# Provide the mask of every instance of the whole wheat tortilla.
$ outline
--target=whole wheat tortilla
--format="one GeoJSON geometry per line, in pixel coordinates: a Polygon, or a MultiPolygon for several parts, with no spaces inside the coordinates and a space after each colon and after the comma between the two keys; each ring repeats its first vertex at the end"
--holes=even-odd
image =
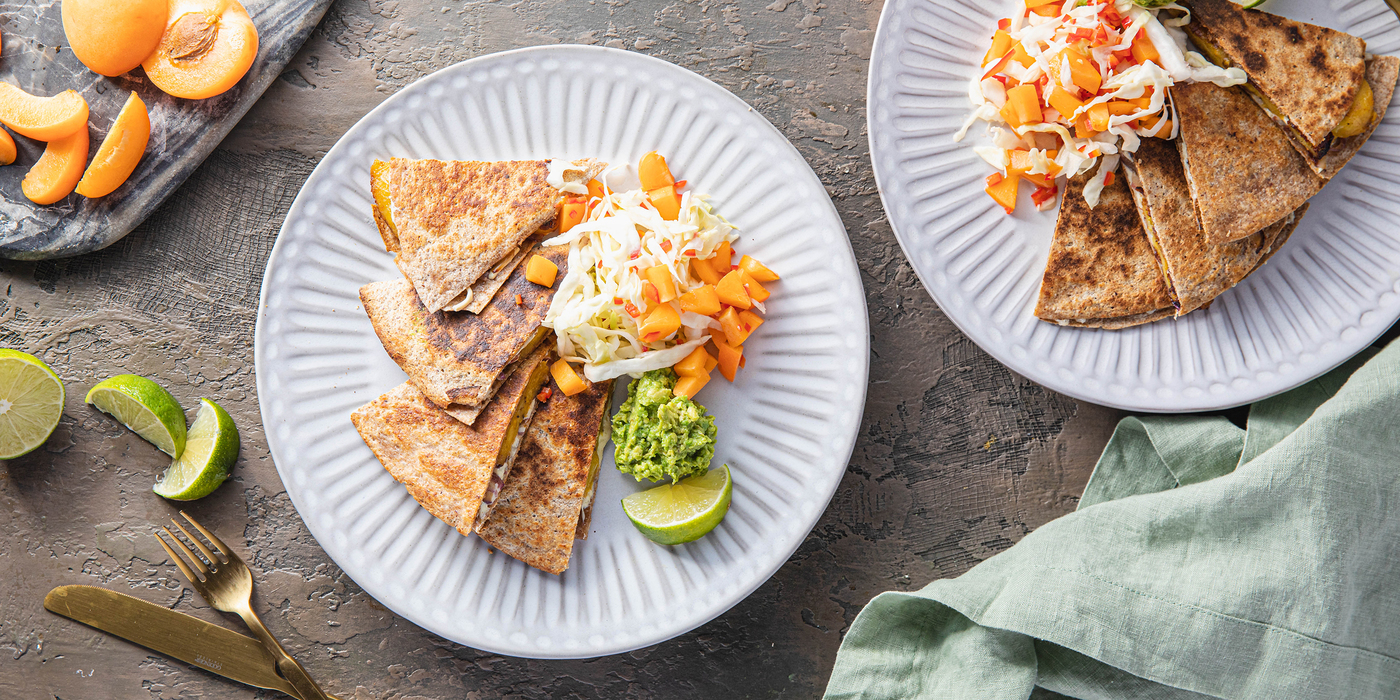
{"type": "Polygon", "coordinates": [[[1400,77],[1400,57],[1390,56],[1374,56],[1367,60],[1366,78],[1372,89],[1375,117],[1365,131],[1355,136],[1337,140],[1315,168],[1319,175],[1328,179],[1332,178],[1366,143],[1384,118],[1393,97],[1398,77],[1400,77]]]}
{"type": "MultiPolygon", "coordinates": [[[[397,246],[396,265],[413,284],[428,311],[439,311],[455,299],[553,217],[564,194],[547,183],[549,161],[467,161],[413,160],[396,158],[389,161],[386,171],[394,225],[393,243],[397,246]]],[[[391,237],[382,233],[388,250],[391,237]]]]}
{"type": "Polygon", "coordinates": [[[406,487],[411,496],[433,515],[465,535],[471,533],[515,409],[520,400],[535,400],[523,395],[528,388],[533,367],[523,366],[509,378],[482,414],[475,427],[470,427],[448,416],[410,383],[402,384],[352,413],[351,420],[363,439],[390,474],[406,487]]]}
{"type": "Polygon", "coordinates": [[[1187,181],[1207,243],[1216,245],[1251,236],[1297,209],[1325,184],[1289,143],[1289,139],[1258,105],[1236,88],[1222,88],[1210,83],[1178,84],[1171,89],[1180,124],[1180,148],[1187,181]]]}
{"type": "Polygon", "coordinates": [[[1251,82],[1280,109],[1290,122],[1313,147],[1321,146],[1348,112],[1366,70],[1364,63],[1366,44],[1361,38],[1333,29],[1288,19],[1265,11],[1246,10],[1230,0],[1187,0],[1192,13],[1191,31],[1199,31],[1235,65],[1245,70],[1251,82]]]}
{"type": "MultiPolygon", "coordinates": [[[[409,376],[409,380],[435,404],[444,410],[456,404],[478,409],[490,399],[506,369],[523,356],[539,332],[557,287],[546,288],[525,279],[524,267],[517,267],[488,305],[478,315],[464,312],[429,312],[420,301],[412,285],[403,279],[372,283],[361,288],[359,297],[385,350],[409,376]]],[[[567,270],[567,245],[532,250],[560,267],[561,274],[567,270]]]]}
{"type": "MultiPolygon", "coordinates": [[[[481,312],[490,302],[501,287],[505,285],[512,273],[519,265],[549,235],[537,233],[522,244],[513,255],[484,274],[469,288],[472,295],[469,304],[460,311],[476,314],[481,312]]],[[[551,228],[547,224],[546,229],[551,228]]]]}
{"type": "Polygon", "coordinates": [[[1069,180],[1062,202],[1035,312],[1039,319],[1064,325],[1095,325],[1101,327],[1124,327],[1153,320],[1172,313],[1172,300],[1164,277],[1149,244],[1124,177],[1119,176],[1102,191],[1098,205],[1091,209],[1081,194],[1089,176],[1085,174],[1069,180]]]}
{"type": "Polygon", "coordinates": [[[493,547],[531,566],[552,574],[562,573],[568,566],[577,532],[584,515],[583,501],[588,488],[588,478],[602,420],[606,420],[613,381],[597,382],[586,390],[571,397],[565,396],[551,379],[548,387],[554,391],[549,400],[538,408],[509,477],[486,521],[478,527],[477,533],[493,547]]]}
{"type": "Polygon", "coordinates": [[[1178,305],[1176,316],[1184,315],[1208,303],[1221,293],[1231,288],[1251,272],[1268,252],[1279,233],[1290,222],[1289,215],[1261,231],[1237,241],[1216,245],[1208,243],[1198,221],[1175,143],[1156,139],[1144,139],[1131,160],[1125,166],[1144,227],[1156,242],[1155,251],[1166,270],[1168,284],[1178,305]]]}

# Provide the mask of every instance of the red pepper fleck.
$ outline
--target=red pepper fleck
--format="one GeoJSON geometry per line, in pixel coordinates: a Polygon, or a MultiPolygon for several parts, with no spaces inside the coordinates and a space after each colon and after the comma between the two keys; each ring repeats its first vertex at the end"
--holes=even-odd
{"type": "Polygon", "coordinates": [[[621,305],[625,302],[622,298],[618,297],[614,297],[613,302],[616,305],[621,305]]]}
{"type": "Polygon", "coordinates": [[[740,265],[731,265],[731,271],[738,270],[740,269],[740,265]]]}
{"type": "Polygon", "coordinates": [[[1112,185],[1115,179],[1113,172],[1108,172],[1105,179],[1104,186],[1107,187],[1112,185]]]}
{"type": "Polygon", "coordinates": [[[998,28],[1004,30],[1010,30],[1010,18],[1003,18],[998,21],[998,28]]]}
{"type": "Polygon", "coordinates": [[[537,396],[538,400],[543,403],[547,403],[553,395],[553,387],[546,387],[541,390],[537,396]]]}
{"type": "Polygon", "coordinates": [[[649,281],[644,282],[643,289],[644,295],[652,304],[660,304],[659,292],[653,283],[649,281]]]}
{"type": "Polygon", "coordinates": [[[633,251],[629,257],[630,260],[635,260],[639,258],[641,253],[640,249],[636,251],[633,251]]]}
{"type": "Polygon", "coordinates": [[[672,244],[670,240],[663,240],[660,246],[664,252],[670,252],[673,248],[672,244]]]}
{"type": "Polygon", "coordinates": [[[634,318],[640,317],[640,312],[634,304],[629,301],[624,306],[625,311],[634,318]]]}
{"type": "Polygon", "coordinates": [[[697,251],[692,249],[684,251],[684,256],[694,257],[697,255],[697,251]]]}
{"type": "Polygon", "coordinates": [[[687,184],[686,180],[675,181],[674,186],[678,193],[679,190],[687,184]]]}

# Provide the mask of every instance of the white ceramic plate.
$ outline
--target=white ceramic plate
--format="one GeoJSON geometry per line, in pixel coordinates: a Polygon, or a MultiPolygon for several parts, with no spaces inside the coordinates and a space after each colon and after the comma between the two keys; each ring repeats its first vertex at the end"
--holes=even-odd
{"type": "MultiPolygon", "coordinates": [[[[1392,109],[1365,148],[1318,196],[1291,240],[1267,265],[1201,312],[1120,331],[1068,328],[1038,321],[1033,313],[1057,212],[1036,213],[1025,192],[1014,216],[1007,217],[982,190],[989,168],[971,150],[984,140],[977,126],[961,144],[951,139],[971,111],[966,88],[999,18],[1009,14],[1020,0],[886,0],[873,49],[868,90],[871,151],[878,185],[890,222],[907,256],[940,308],[981,347],[1015,371],[1053,389],[1084,400],[1136,411],[1196,411],[1241,405],[1287,390],[1326,372],[1372,342],[1400,316],[1400,187],[1400,109],[1392,109]]],[[[1382,0],[1270,0],[1264,10],[1351,32],[1366,39],[1371,53],[1400,54],[1400,24],[1382,0]]]]}
{"type": "Polygon", "coordinates": [[[377,600],[421,626],[462,644],[503,654],[530,657],[590,657],[636,649],[679,635],[721,614],[765,582],[797,548],[824,510],[842,476],[859,428],[868,373],[868,328],[864,297],[853,253],[837,213],[814,172],[778,131],[737,97],[696,74],[657,59],[601,47],[564,46],[518,50],[469,60],[426,77],[393,96],[350,130],[311,174],[285,220],[264,277],[254,344],[259,400],[271,452],[289,495],[313,535],[338,565],[377,600]],[[500,159],[593,156],[611,162],[632,162],[656,148],[693,191],[712,194],[718,210],[742,230],[736,249],[767,262],[784,278],[773,286],[765,325],[746,345],[748,364],[735,384],[712,382],[699,397],[717,419],[719,442],[714,465],[729,463],[735,481],[731,509],[720,527],[696,543],[667,549],[643,539],[621,512],[620,498],[645,486],[613,469],[610,447],[601,472],[590,537],[576,545],[570,568],[560,577],[543,574],[456,532],[424,511],[376,460],[352,426],[348,414],[406,379],[382,348],[357,300],[361,284],[400,276],[370,217],[369,166],[374,158],[500,159]]]}

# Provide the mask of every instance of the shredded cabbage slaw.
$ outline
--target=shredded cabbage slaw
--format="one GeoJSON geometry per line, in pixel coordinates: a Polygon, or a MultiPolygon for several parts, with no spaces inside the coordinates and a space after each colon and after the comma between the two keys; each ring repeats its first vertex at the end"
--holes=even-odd
{"type": "MultiPolygon", "coordinates": [[[[1041,185],[1032,199],[1041,211],[1055,206],[1055,176],[1074,177],[1104,163],[1084,189],[1085,200],[1094,207],[1119,154],[1136,152],[1142,137],[1176,138],[1179,127],[1167,102],[1168,88],[1178,82],[1212,82],[1225,88],[1247,81],[1242,69],[1218,67],[1186,48],[1186,35],[1177,28],[1189,22],[1189,11],[1174,2],[1148,10],[1128,0],[1067,0],[1063,3],[1025,0],[1023,8],[999,25],[1012,44],[1001,57],[993,54],[1001,37],[993,37],[993,50],[969,85],[969,97],[975,108],[953,140],[960,141],[977,121],[987,121],[991,146],[979,146],[973,151],[1000,172],[988,178],[989,193],[1006,207],[1007,201],[992,190],[1003,178],[1024,177],[1041,185]],[[1007,119],[1008,90],[1033,85],[1040,115],[1015,124],[1007,119]],[[1076,80],[1072,58],[1086,56],[1098,79],[1076,80]],[[1073,113],[1063,114],[1054,105],[1074,107],[1073,113]],[[1113,106],[1111,113],[1096,105],[1113,106]]],[[[1014,208],[1015,182],[1010,183],[1008,214],[1014,208]]]]}
{"type": "Polygon", "coordinates": [[[650,343],[640,340],[639,325],[650,304],[645,297],[643,271],[655,266],[665,266],[671,273],[678,297],[705,284],[691,275],[690,261],[712,259],[723,242],[737,240],[738,230],[716,213],[704,196],[685,191],[681,196],[680,214],[675,222],[664,219],[639,186],[615,192],[612,186],[626,187],[637,179],[622,165],[610,168],[601,179],[605,184],[603,197],[590,197],[591,209],[586,219],[562,234],[545,241],[546,245],[569,245],[568,267],[543,323],[556,332],[558,355],[572,363],[582,363],[586,379],[595,382],[672,366],[709,340],[708,329],[720,327],[713,318],[690,312],[680,311],[681,329],[673,337],[650,343]]]}

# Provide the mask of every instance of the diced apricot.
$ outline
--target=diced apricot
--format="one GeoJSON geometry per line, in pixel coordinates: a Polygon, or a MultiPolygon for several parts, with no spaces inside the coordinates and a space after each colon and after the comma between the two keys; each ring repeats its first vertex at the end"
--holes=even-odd
{"type": "Polygon", "coordinates": [[[1090,107],[1087,112],[1089,127],[1095,131],[1106,131],[1109,127],[1109,123],[1111,115],[1109,108],[1106,103],[1099,103],[1090,107]]]}
{"type": "Polygon", "coordinates": [[[1125,100],[1111,100],[1105,103],[1108,108],[1110,115],[1117,116],[1127,115],[1136,113],[1139,109],[1136,105],[1125,100]]]}
{"type": "Polygon", "coordinates": [[[716,292],[721,303],[747,310],[752,304],[749,296],[743,285],[743,278],[738,270],[727,273],[716,285],[716,292]]]}
{"type": "Polygon", "coordinates": [[[68,90],[51,97],[41,97],[30,94],[9,83],[0,82],[0,122],[20,135],[42,141],[53,141],[72,135],[80,130],[86,132],[89,110],[86,101],[75,90],[68,90]]]}
{"type": "Polygon", "coordinates": [[[49,142],[43,154],[26,175],[21,184],[21,188],[26,197],[38,204],[45,205],[59,201],[72,192],[82,175],[86,163],[89,145],[89,130],[85,127],[67,137],[49,142]]]}
{"type": "Polygon", "coordinates": [[[1021,176],[1011,171],[1007,177],[1001,177],[998,173],[988,178],[988,185],[985,190],[1008,214],[1014,213],[1017,196],[1017,189],[1021,176]],[[995,177],[996,181],[992,182],[995,177]]]}
{"type": "Polygon", "coordinates": [[[1056,85],[1051,90],[1050,94],[1047,98],[1048,104],[1059,112],[1067,120],[1073,117],[1074,113],[1083,106],[1084,102],[1080,100],[1062,87],[1056,85]]]}
{"type": "Polygon", "coordinates": [[[755,259],[747,255],[743,255],[739,264],[740,268],[746,272],[756,280],[763,282],[771,282],[780,280],[779,275],[771,270],[755,259]]]}
{"type": "Polygon", "coordinates": [[[150,136],[150,122],[148,112],[143,101],[133,91],[100,146],[78,184],[75,191],[84,197],[93,198],[105,196],[115,190],[128,179],[142,158],[150,136]]]}
{"type": "Polygon", "coordinates": [[[712,366],[710,362],[713,358],[703,346],[696,348],[682,360],[671,368],[679,375],[686,376],[708,374],[712,366]]]}
{"type": "Polygon", "coordinates": [[[590,179],[587,184],[588,194],[589,198],[601,198],[606,196],[605,186],[599,181],[595,179],[590,179]]]}
{"type": "Polygon", "coordinates": [[[1074,47],[1067,47],[1050,61],[1051,70],[1056,76],[1055,82],[1063,82],[1059,76],[1066,59],[1068,59],[1071,83],[1088,93],[1091,97],[1096,94],[1102,83],[1102,77],[1097,66],[1087,54],[1074,47]]]}
{"type": "Polygon", "coordinates": [[[735,313],[735,324],[733,328],[721,322],[729,345],[741,346],[756,329],[764,322],[762,318],[751,311],[746,310],[735,313]]]}
{"type": "Polygon", "coordinates": [[[708,261],[718,274],[723,275],[728,274],[732,268],[732,247],[728,241],[724,241],[715,249],[714,254],[708,261]]]}
{"type": "Polygon", "coordinates": [[[682,311],[687,311],[706,316],[711,316],[721,311],[722,306],[715,288],[714,284],[707,284],[679,296],[678,300],[682,311]]]}
{"type": "Polygon", "coordinates": [[[753,300],[761,303],[767,300],[771,293],[756,280],[741,268],[735,272],[739,273],[745,290],[749,297],[753,300]]]}
{"type": "Polygon", "coordinates": [[[0,166],[13,164],[17,156],[17,148],[13,139],[6,130],[0,129],[0,166]]]}
{"type": "Polygon", "coordinates": [[[648,314],[639,326],[639,339],[645,343],[654,343],[668,338],[677,332],[681,326],[679,314],[671,304],[660,304],[648,314]]]}
{"type": "Polygon", "coordinates": [[[1157,50],[1145,31],[1139,31],[1135,36],[1131,45],[1131,52],[1135,61],[1140,64],[1151,61],[1160,65],[1160,54],[1157,50]]]}
{"type": "Polygon", "coordinates": [[[653,205],[664,220],[673,221],[678,219],[680,211],[681,197],[676,191],[675,185],[671,184],[647,191],[648,197],[653,205]]]}
{"type": "Polygon", "coordinates": [[[565,359],[560,358],[550,366],[550,373],[559,389],[564,392],[566,396],[573,396],[587,389],[587,384],[578,375],[565,359]]]}
{"type": "Polygon", "coordinates": [[[987,53],[982,62],[984,66],[994,60],[1002,58],[1010,50],[1014,40],[1005,30],[999,29],[993,34],[991,45],[987,53]]]}
{"type": "Polygon", "coordinates": [[[556,279],[558,271],[557,265],[548,259],[540,255],[532,255],[527,263],[525,276],[527,280],[547,288],[552,287],[556,279]]]}
{"type": "Polygon", "coordinates": [[[1015,60],[1024,67],[1028,68],[1035,63],[1035,59],[1028,54],[1020,42],[1017,42],[1012,45],[1012,55],[1011,60],[1015,60]]]}
{"type": "Polygon", "coordinates": [[[1060,13],[1060,6],[1046,3],[1041,3],[1034,7],[1028,9],[1034,14],[1045,17],[1057,17],[1060,13]]]}
{"type": "Polygon", "coordinates": [[[1008,89],[1006,105],[1011,107],[1015,114],[1018,125],[1041,123],[1043,119],[1039,96],[1034,85],[1027,84],[1008,89]]]}
{"type": "Polygon", "coordinates": [[[718,283],[723,276],[715,270],[708,260],[704,260],[692,259],[690,265],[692,275],[701,280],[707,284],[714,285],[718,283]]]}
{"type": "Polygon", "coordinates": [[[733,382],[743,356],[743,348],[730,345],[719,338],[715,338],[717,349],[717,365],[721,373],[728,381],[733,382]]]}
{"type": "Polygon", "coordinates": [[[1053,184],[1053,176],[1046,174],[1033,174],[1028,172],[1032,166],[1028,151],[1020,149],[1015,149],[1010,152],[1010,161],[1007,171],[1012,172],[1038,187],[1047,187],[1053,184]]]}
{"type": "Polygon", "coordinates": [[[172,96],[188,99],[204,99],[222,94],[239,82],[251,66],[258,50],[258,32],[244,7],[236,0],[170,0],[167,24],[158,46],[142,63],[148,78],[159,88],[172,96]]]}
{"type": "Polygon", "coordinates": [[[677,297],[676,289],[670,267],[659,265],[647,269],[644,273],[644,277],[654,285],[659,294],[658,302],[670,302],[677,297]]]}
{"type": "Polygon", "coordinates": [[[644,155],[641,159],[638,166],[638,176],[643,190],[649,192],[653,190],[666,187],[674,184],[675,180],[663,156],[653,151],[644,155]]]}
{"type": "Polygon", "coordinates": [[[111,77],[123,74],[141,65],[142,61],[155,51],[165,30],[168,17],[167,0],[62,0],[61,14],[63,27],[69,46],[80,61],[94,72],[111,77]]]}
{"type": "Polygon", "coordinates": [[[683,396],[687,398],[693,398],[710,380],[710,374],[708,372],[696,375],[681,376],[673,388],[673,396],[683,396]]]}
{"type": "Polygon", "coordinates": [[[583,222],[587,212],[587,202],[580,199],[567,199],[561,203],[557,216],[560,234],[569,231],[576,225],[583,222]]]}
{"type": "Polygon", "coordinates": [[[1025,7],[1028,9],[1033,9],[1054,3],[1060,0],[1025,0],[1025,7]]]}

